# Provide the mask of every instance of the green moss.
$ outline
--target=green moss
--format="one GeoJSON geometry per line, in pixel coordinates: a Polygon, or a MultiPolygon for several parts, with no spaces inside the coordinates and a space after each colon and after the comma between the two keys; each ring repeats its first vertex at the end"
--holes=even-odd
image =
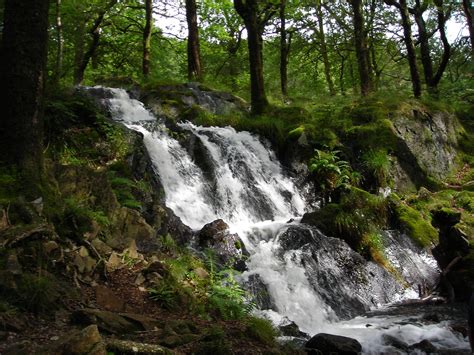
{"type": "Polygon", "coordinates": [[[394,200],[392,205],[397,219],[400,225],[417,244],[423,247],[427,247],[432,245],[438,241],[438,233],[428,220],[424,218],[420,212],[401,201],[394,200]]]}

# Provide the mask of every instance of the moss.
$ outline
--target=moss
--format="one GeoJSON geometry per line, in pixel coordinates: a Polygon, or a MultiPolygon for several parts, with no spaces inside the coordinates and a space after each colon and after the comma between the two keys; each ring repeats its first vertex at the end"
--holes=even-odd
{"type": "Polygon", "coordinates": [[[438,233],[428,220],[424,218],[420,212],[399,200],[392,200],[392,207],[399,224],[416,243],[422,247],[427,247],[432,245],[438,241],[438,233]]]}

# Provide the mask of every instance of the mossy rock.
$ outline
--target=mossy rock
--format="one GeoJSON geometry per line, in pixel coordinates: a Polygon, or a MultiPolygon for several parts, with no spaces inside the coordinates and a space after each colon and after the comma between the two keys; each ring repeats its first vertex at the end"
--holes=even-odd
{"type": "Polygon", "coordinates": [[[436,229],[431,224],[431,223],[424,218],[419,211],[409,206],[402,201],[392,198],[391,203],[392,210],[397,221],[400,227],[421,247],[429,247],[438,242],[439,235],[436,229]]]}

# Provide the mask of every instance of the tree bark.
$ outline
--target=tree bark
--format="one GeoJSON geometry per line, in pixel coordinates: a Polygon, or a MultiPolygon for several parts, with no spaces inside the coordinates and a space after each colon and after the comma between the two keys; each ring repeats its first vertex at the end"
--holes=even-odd
{"type": "Polygon", "coordinates": [[[418,67],[415,47],[412,36],[411,24],[409,11],[408,6],[406,0],[399,0],[399,2],[392,0],[385,0],[385,4],[391,5],[397,7],[400,13],[402,21],[402,25],[404,33],[404,40],[407,52],[407,59],[409,64],[413,93],[416,98],[421,97],[421,81],[418,67]]]}
{"type": "Polygon", "coordinates": [[[471,0],[463,0],[463,8],[466,19],[466,21],[468,28],[470,37],[471,47],[471,51],[474,52],[474,5],[473,5],[471,0]]]}
{"type": "Polygon", "coordinates": [[[288,34],[286,28],[286,0],[281,0],[280,5],[280,77],[281,91],[284,102],[288,96],[288,74],[289,50],[290,45],[287,39],[288,34]]]}
{"type": "Polygon", "coordinates": [[[188,53],[188,79],[191,81],[202,81],[203,77],[201,60],[197,16],[196,4],[195,0],[186,0],[186,16],[188,28],[187,55],[188,53]]]}
{"type": "Polygon", "coordinates": [[[143,50],[142,73],[146,77],[150,74],[150,58],[151,48],[152,26],[152,17],[153,11],[152,0],[145,0],[145,16],[146,20],[144,29],[143,34],[143,50]]]}
{"type": "Polygon", "coordinates": [[[2,47],[2,59],[0,71],[0,81],[2,88],[2,118],[0,122],[0,140],[2,144],[0,151],[0,159],[3,163],[16,165],[26,179],[27,183],[39,183],[42,174],[43,164],[42,142],[43,138],[43,116],[42,112],[44,84],[46,72],[47,44],[48,36],[48,20],[49,0],[5,0],[4,23],[2,47]]]}
{"type": "Polygon", "coordinates": [[[260,0],[234,0],[234,6],[238,14],[242,17],[247,30],[249,58],[251,82],[251,109],[253,114],[261,114],[266,110],[269,104],[265,92],[263,70],[263,42],[262,37],[265,25],[271,16],[271,10],[262,18],[259,17],[258,4],[260,0]]]}
{"type": "Polygon", "coordinates": [[[335,96],[336,92],[332,78],[331,73],[331,66],[329,60],[325,34],[323,21],[324,19],[321,2],[319,2],[316,8],[316,14],[318,21],[318,36],[320,43],[320,50],[323,61],[324,69],[325,76],[328,87],[329,92],[331,96],[335,96]]]}
{"type": "Polygon", "coordinates": [[[84,74],[87,67],[90,61],[94,55],[99,45],[100,41],[100,27],[102,23],[107,12],[116,4],[118,0],[111,0],[106,7],[99,11],[98,15],[89,31],[89,33],[92,38],[87,51],[83,54],[82,59],[78,64],[79,65],[75,68],[74,83],[76,85],[80,85],[84,78],[84,74]]]}
{"type": "Polygon", "coordinates": [[[436,73],[434,73],[432,58],[431,57],[429,40],[430,36],[426,28],[426,23],[423,17],[423,13],[427,10],[427,3],[420,4],[420,0],[416,0],[415,8],[411,12],[414,14],[418,29],[420,46],[421,58],[425,80],[428,90],[432,94],[438,94],[438,85],[446,68],[450,58],[451,52],[451,48],[446,35],[445,27],[447,19],[443,7],[443,0],[433,0],[437,8],[438,29],[440,33],[440,37],[443,44],[443,53],[436,73]]]}
{"type": "Polygon", "coordinates": [[[348,0],[351,5],[353,13],[354,40],[360,80],[360,90],[362,96],[366,96],[373,90],[373,85],[370,70],[370,62],[369,58],[367,34],[365,28],[363,10],[363,4],[362,0],[348,0]]]}
{"type": "Polygon", "coordinates": [[[53,75],[53,81],[55,85],[57,85],[62,75],[63,59],[64,48],[63,27],[62,23],[61,6],[61,0],[56,0],[56,39],[57,43],[56,64],[55,71],[53,75]]]}

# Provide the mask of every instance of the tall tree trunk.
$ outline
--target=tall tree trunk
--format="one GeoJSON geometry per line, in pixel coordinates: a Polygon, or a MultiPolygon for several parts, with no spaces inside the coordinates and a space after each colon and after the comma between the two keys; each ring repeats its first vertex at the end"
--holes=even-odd
{"type": "Polygon", "coordinates": [[[251,84],[251,109],[253,114],[260,114],[265,111],[269,104],[265,92],[263,70],[263,45],[262,34],[267,20],[261,21],[258,16],[258,0],[248,0],[244,2],[243,0],[234,0],[234,7],[243,20],[247,31],[251,84]]]}
{"type": "Polygon", "coordinates": [[[316,14],[318,21],[318,36],[320,43],[320,51],[322,56],[325,76],[329,91],[330,95],[333,96],[337,93],[336,92],[332,78],[331,73],[331,66],[329,60],[325,34],[323,21],[324,19],[321,2],[319,2],[316,8],[316,14]]]}
{"type": "Polygon", "coordinates": [[[80,21],[75,31],[74,40],[74,77],[73,79],[75,83],[82,81],[82,80],[83,74],[79,73],[79,69],[83,61],[85,48],[85,40],[86,24],[84,21],[80,21]]]}
{"type": "Polygon", "coordinates": [[[61,0],[56,0],[56,39],[57,43],[56,62],[55,71],[53,75],[53,81],[56,86],[59,82],[59,81],[62,76],[63,58],[64,46],[63,29],[61,11],[61,0]]]}
{"type": "Polygon", "coordinates": [[[152,25],[152,15],[153,13],[152,0],[145,0],[145,13],[146,21],[143,33],[143,53],[142,72],[145,77],[149,76],[150,70],[150,59],[151,47],[152,25]]]}
{"type": "Polygon", "coordinates": [[[8,164],[17,165],[29,183],[36,183],[40,181],[43,165],[42,141],[43,137],[43,118],[42,111],[44,84],[46,72],[47,45],[48,35],[48,18],[49,0],[5,0],[4,21],[0,75],[0,81],[3,91],[1,96],[2,118],[0,122],[0,140],[2,144],[0,151],[0,160],[8,164]]]}
{"type": "Polygon", "coordinates": [[[418,68],[415,47],[412,36],[411,24],[409,12],[406,0],[400,0],[400,5],[399,9],[402,20],[402,24],[404,33],[404,40],[407,52],[407,58],[409,65],[413,91],[414,96],[418,99],[421,95],[421,81],[418,68]]]}
{"type": "Polygon", "coordinates": [[[196,4],[195,0],[186,0],[186,16],[188,27],[188,39],[187,43],[188,65],[188,79],[191,81],[201,81],[203,77],[200,53],[199,35],[198,28],[197,15],[196,4]]]}
{"type": "Polygon", "coordinates": [[[363,0],[348,0],[351,5],[353,12],[354,39],[360,80],[360,90],[362,96],[366,96],[373,90],[373,85],[370,70],[370,61],[369,59],[367,34],[365,28],[363,10],[363,0]]]}
{"type": "Polygon", "coordinates": [[[438,92],[438,85],[446,68],[450,58],[451,52],[451,48],[447,38],[445,28],[447,19],[443,7],[443,0],[434,0],[437,10],[438,27],[443,47],[443,51],[441,59],[435,74],[431,57],[429,41],[430,36],[427,31],[425,22],[423,15],[427,8],[426,3],[420,4],[420,0],[416,0],[416,6],[412,11],[415,16],[415,20],[418,27],[420,47],[422,65],[423,65],[425,81],[429,92],[436,95],[438,92]]]}
{"type": "Polygon", "coordinates": [[[442,42],[443,46],[443,51],[440,63],[439,62],[438,68],[431,81],[430,86],[436,93],[438,85],[441,80],[443,74],[446,69],[450,59],[451,55],[451,47],[447,38],[446,31],[446,23],[447,19],[443,7],[443,0],[434,0],[434,2],[437,7],[437,12],[438,26],[440,34],[440,38],[442,42]]]}
{"type": "Polygon", "coordinates": [[[471,51],[473,51],[474,53],[474,5],[471,0],[463,0],[463,8],[466,19],[466,21],[468,28],[470,37],[471,47],[471,51]]]}
{"type": "Polygon", "coordinates": [[[426,28],[426,23],[423,17],[423,12],[418,5],[415,9],[415,20],[417,24],[418,32],[418,39],[420,46],[420,57],[423,68],[425,83],[430,91],[433,75],[433,68],[430,51],[429,40],[429,35],[426,28]]]}
{"type": "Polygon", "coordinates": [[[80,85],[84,78],[84,74],[87,67],[90,61],[95,54],[100,42],[100,27],[102,23],[107,12],[116,4],[118,0],[110,0],[106,7],[100,10],[95,21],[89,31],[90,36],[92,37],[88,49],[84,54],[81,61],[80,61],[75,69],[74,85],[80,85]]]}
{"type": "Polygon", "coordinates": [[[288,95],[288,71],[289,53],[290,45],[287,39],[288,34],[286,28],[286,0],[281,0],[280,5],[280,77],[281,91],[284,102],[288,95]]]}

